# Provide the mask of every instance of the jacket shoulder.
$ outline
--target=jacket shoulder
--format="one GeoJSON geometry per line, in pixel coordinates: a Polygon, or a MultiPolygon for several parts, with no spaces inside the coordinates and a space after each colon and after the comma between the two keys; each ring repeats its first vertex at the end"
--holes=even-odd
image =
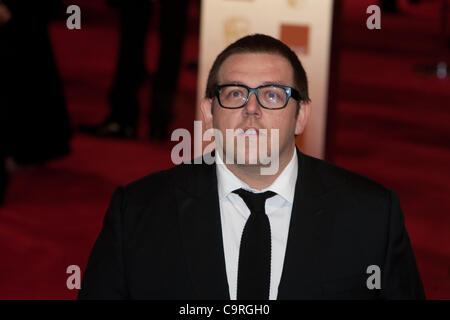
{"type": "Polygon", "coordinates": [[[309,162],[309,166],[315,174],[315,176],[319,178],[322,184],[332,187],[335,186],[340,188],[344,192],[352,197],[376,199],[385,199],[390,190],[378,182],[360,174],[332,163],[327,161],[304,155],[303,159],[307,162],[309,162]]]}
{"type": "Polygon", "coordinates": [[[133,203],[146,202],[150,200],[161,200],[161,199],[171,195],[177,186],[186,186],[186,184],[192,184],[202,170],[204,165],[200,165],[186,164],[182,163],[171,168],[159,171],[149,174],[130,183],[123,187],[127,198],[133,203]]]}
{"type": "Polygon", "coordinates": [[[181,179],[180,174],[184,175],[188,174],[188,169],[185,164],[180,164],[168,169],[157,171],[149,174],[133,181],[123,187],[130,193],[138,193],[143,191],[147,192],[156,191],[169,185],[171,181],[175,178],[179,177],[181,179]]]}

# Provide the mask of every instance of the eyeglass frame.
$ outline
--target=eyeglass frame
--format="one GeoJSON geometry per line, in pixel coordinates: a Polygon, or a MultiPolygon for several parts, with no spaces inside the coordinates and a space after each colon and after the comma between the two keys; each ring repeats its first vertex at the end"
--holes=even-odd
{"type": "Polygon", "coordinates": [[[256,99],[258,103],[262,108],[272,110],[277,110],[282,109],[286,107],[291,97],[298,102],[302,101],[301,96],[298,90],[294,88],[287,86],[276,84],[267,84],[259,86],[255,88],[248,87],[247,85],[241,84],[224,84],[222,85],[217,85],[215,89],[215,94],[220,106],[226,109],[238,109],[242,108],[247,105],[250,98],[251,94],[255,94],[256,99]],[[276,87],[284,89],[286,93],[286,100],[283,106],[276,108],[272,108],[264,106],[260,101],[258,97],[258,93],[260,88],[265,88],[267,87],[276,87]],[[220,90],[225,87],[229,87],[231,86],[247,88],[248,93],[247,97],[245,101],[241,106],[237,107],[227,107],[223,105],[220,99],[220,90]]]}

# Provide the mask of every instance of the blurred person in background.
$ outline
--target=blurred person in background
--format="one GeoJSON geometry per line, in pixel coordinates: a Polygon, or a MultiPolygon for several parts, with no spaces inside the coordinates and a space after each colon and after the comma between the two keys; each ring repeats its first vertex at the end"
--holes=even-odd
{"type": "Polygon", "coordinates": [[[0,0],[0,41],[1,45],[0,56],[0,122],[1,131],[0,158],[0,203],[5,194],[7,175],[6,162],[20,165],[40,164],[59,157],[67,155],[70,151],[71,128],[60,78],[54,57],[47,29],[49,21],[65,11],[61,1],[55,0],[42,2],[30,1],[0,0]]]}
{"type": "Polygon", "coordinates": [[[380,0],[380,4],[381,8],[384,13],[397,13],[399,12],[396,0],[380,0]]]}
{"type": "MultiPolygon", "coordinates": [[[[7,181],[7,177],[5,165],[5,145],[3,132],[1,132],[0,139],[0,207],[3,203],[6,190],[7,181]]],[[[0,1],[0,28],[8,22],[10,21],[11,17],[11,12],[5,4],[0,1]]],[[[4,131],[3,130],[4,120],[3,120],[5,115],[4,108],[0,108],[0,113],[1,117],[0,118],[1,124],[0,130],[4,131]]],[[[4,98],[0,96],[0,102],[4,103],[4,98]]],[[[0,75],[0,82],[2,78],[0,75]]],[[[1,33],[1,28],[0,31],[1,33]]]]}
{"type": "MultiPolygon", "coordinates": [[[[151,0],[109,0],[110,4],[117,7],[120,12],[120,45],[117,66],[112,86],[109,93],[108,100],[110,111],[104,122],[98,125],[80,125],[79,130],[84,133],[104,137],[123,138],[132,139],[136,138],[137,125],[139,110],[138,92],[147,75],[145,64],[145,45],[153,4],[151,0]]],[[[149,114],[150,138],[156,141],[162,141],[167,139],[169,126],[173,118],[173,107],[181,60],[183,42],[187,17],[188,0],[180,0],[175,2],[164,0],[160,2],[160,14],[159,33],[160,47],[157,71],[154,79],[151,102],[151,110],[149,114]]]]}
{"type": "Polygon", "coordinates": [[[403,0],[399,1],[395,0],[380,0],[379,3],[380,1],[381,10],[385,13],[397,14],[401,12],[401,8],[409,5],[410,4],[416,4],[420,3],[421,0],[403,0]]]}

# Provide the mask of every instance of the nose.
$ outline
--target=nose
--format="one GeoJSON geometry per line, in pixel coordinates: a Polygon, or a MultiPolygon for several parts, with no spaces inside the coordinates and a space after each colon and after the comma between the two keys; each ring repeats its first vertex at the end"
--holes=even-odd
{"type": "Polygon", "coordinates": [[[262,115],[261,114],[261,106],[260,106],[258,101],[257,100],[256,93],[254,92],[253,91],[250,95],[247,103],[243,109],[244,114],[247,116],[253,115],[258,116],[262,115]]]}

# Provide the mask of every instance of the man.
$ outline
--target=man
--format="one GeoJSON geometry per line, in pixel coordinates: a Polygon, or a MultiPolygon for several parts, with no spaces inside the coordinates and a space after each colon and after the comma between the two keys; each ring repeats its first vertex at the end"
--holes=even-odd
{"type": "Polygon", "coordinates": [[[311,109],[305,72],[297,56],[285,44],[271,37],[257,34],[245,37],[227,47],[217,58],[210,71],[205,97],[200,105],[207,129],[215,128],[223,139],[218,138],[215,156],[216,164],[183,164],[166,171],[158,172],[116,190],[105,218],[103,228],[91,254],[79,294],[80,299],[111,298],[162,299],[423,299],[424,293],[396,194],[372,181],[326,162],[305,155],[295,148],[295,137],[304,131],[311,109]],[[268,158],[277,159],[279,169],[273,174],[261,174],[268,158]],[[250,145],[251,137],[266,142],[268,154],[258,153],[265,144],[250,145]],[[249,141],[239,147],[237,140],[243,137],[249,141]],[[227,136],[226,129],[232,129],[236,134],[227,136]]]}

